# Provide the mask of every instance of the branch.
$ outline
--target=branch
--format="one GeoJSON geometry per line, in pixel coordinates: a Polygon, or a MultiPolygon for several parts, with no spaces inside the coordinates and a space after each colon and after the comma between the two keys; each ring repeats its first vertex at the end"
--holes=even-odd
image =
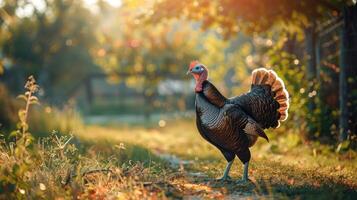
{"type": "Polygon", "coordinates": [[[318,3],[324,7],[331,10],[336,11],[339,13],[341,12],[341,8],[331,3],[324,0],[317,0],[318,3]]]}

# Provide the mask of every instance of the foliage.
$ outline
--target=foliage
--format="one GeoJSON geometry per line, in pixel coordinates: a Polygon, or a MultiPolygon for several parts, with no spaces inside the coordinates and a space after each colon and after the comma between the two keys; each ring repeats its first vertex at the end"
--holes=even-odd
{"type": "Polygon", "coordinates": [[[223,1],[217,0],[212,1],[208,0],[202,0],[188,1],[190,0],[178,1],[164,0],[156,3],[153,8],[154,14],[148,18],[150,21],[157,22],[167,18],[179,17],[182,16],[188,19],[201,20],[203,28],[212,27],[218,27],[220,31],[226,38],[234,36],[241,30],[251,33],[256,32],[262,32],[267,30],[277,24],[294,24],[300,26],[305,26],[309,24],[311,19],[321,18],[326,15],[326,10],[331,15],[337,15],[340,7],[346,1],[336,1],[322,0],[318,1],[310,0],[297,1],[281,0],[253,0],[249,1],[241,0],[227,0],[223,1]]]}
{"type": "MultiPolygon", "coordinates": [[[[145,18],[152,23],[158,23],[173,18],[182,18],[201,22],[201,28],[207,31],[212,28],[226,39],[235,39],[240,31],[254,36],[271,35],[274,44],[268,54],[264,51],[257,54],[267,55],[265,68],[270,66],[281,73],[293,88],[289,90],[293,98],[291,104],[293,105],[289,113],[294,113],[294,124],[303,124],[303,128],[297,128],[298,131],[302,131],[307,138],[331,141],[331,138],[336,139],[338,131],[336,127],[338,123],[339,112],[335,105],[330,105],[338,96],[337,92],[329,94],[331,90],[337,90],[335,82],[339,80],[334,73],[327,73],[327,69],[318,69],[319,74],[307,75],[311,72],[305,66],[309,56],[315,60],[315,56],[306,54],[300,45],[307,40],[302,33],[305,28],[320,27],[312,34],[317,37],[318,42],[313,39],[311,43],[324,46],[322,50],[313,49],[312,52],[318,52],[318,63],[314,64],[313,68],[327,68],[338,69],[341,62],[337,60],[339,56],[337,51],[327,55],[322,54],[321,51],[331,52],[331,45],[338,36],[331,38],[327,42],[323,42],[323,34],[318,34],[323,30],[324,22],[329,22],[333,18],[338,19],[344,6],[355,4],[355,1],[338,1],[324,0],[314,1],[310,0],[296,1],[281,0],[271,1],[246,1],[242,0],[210,1],[206,0],[188,1],[175,1],[163,0],[155,3],[152,8],[154,14],[145,18]],[[279,41],[275,43],[274,35],[280,35],[279,41]],[[295,40],[299,40],[289,47],[289,40],[295,40]],[[294,79],[295,73],[298,78],[306,78],[301,80],[294,79]],[[313,108],[307,109],[310,105],[317,105],[313,108]],[[332,64],[327,60],[333,58],[332,64]],[[309,133],[304,132],[305,127],[309,133]],[[310,78],[309,82],[305,81],[310,78]]],[[[349,130],[349,139],[355,138],[354,130],[349,130]]],[[[348,120],[353,128],[352,120],[348,120]]],[[[349,111],[352,118],[353,111],[349,111]]],[[[350,81],[349,85],[354,84],[350,81]]],[[[352,105],[349,110],[353,109],[352,105]]]]}
{"type": "Polygon", "coordinates": [[[36,83],[34,78],[31,75],[25,85],[26,91],[24,95],[20,95],[19,98],[25,99],[26,104],[25,108],[20,109],[18,113],[19,118],[18,129],[12,132],[10,136],[14,137],[14,142],[7,145],[4,143],[2,144],[1,149],[9,153],[2,156],[3,157],[8,157],[9,159],[0,161],[3,163],[1,170],[1,174],[5,174],[0,179],[1,186],[5,188],[15,187],[16,190],[21,193],[26,190],[31,189],[26,183],[26,173],[37,164],[36,161],[36,156],[32,149],[33,136],[28,132],[28,119],[27,121],[30,105],[38,103],[38,99],[34,95],[38,90],[38,86],[36,83]],[[5,163],[9,163],[9,165],[5,167],[5,163]]]}
{"type": "Polygon", "coordinates": [[[82,2],[71,0],[61,0],[45,1],[45,10],[40,10],[34,6],[31,2],[11,1],[6,0],[1,6],[1,15],[3,19],[0,29],[2,36],[0,40],[1,47],[0,48],[2,62],[6,64],[7,71],[4,79],[8,81],[9,85],[14,93],[21,91],[21,86],[22,82],[28,75],[32,74],[39,77],[39,82],[44,86],[42,91],[48,101],[52,103],[61,104],[67,100],[75,86],[85,79],[87,74],[95,69],[94,63],[89,53],[89,49],[93,46],[96,40],[92,30],[96,20],[92,19],[89,11],[83,7],[82,2]],[[20,16],[15,13],[25,7],[34,8],[34,12],[27,16],[20,16]],[[7,76],[19,77],[16,79],[7,76]],[[53,93],[57,93],[55,99],[53,93]]]}
{"type": "Polygon", "coordinates": [[[172,21],[166,24],[151,25],[142,23],[136,16],[137,10],[123,6],[119,9],[111,16],[100,16],[102,21],[106,20],[113,25],[113,29],[107,32],[101,30],[109,28],[104,25],[99,27],[97,34],[99,43],[97,48],[92,51],[96,62],[109,77],[109,82],[120,83],[125,83],[125,85],[136,90],[142,94],[147,106],[143,107],[145,114],[153,112],[155,108],[155,101],[158,95],[157,87],[160,82],[170,79],[178,80],[183,79],[187,64],[196,57],[198,53],[195,49],[196,44],[194,40],[190,41],[185,40],[191,33],[186,25],[177,21],[172,21]]]}

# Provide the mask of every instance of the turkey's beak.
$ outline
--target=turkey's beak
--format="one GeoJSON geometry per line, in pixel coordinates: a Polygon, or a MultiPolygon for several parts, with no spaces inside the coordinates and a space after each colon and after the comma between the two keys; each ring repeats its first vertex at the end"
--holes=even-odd
{"type": "Polygon", "coordinates": [[[186,73],[186,75],[189,75],[191,72],[191,70],[188,70],[186,73]]]}

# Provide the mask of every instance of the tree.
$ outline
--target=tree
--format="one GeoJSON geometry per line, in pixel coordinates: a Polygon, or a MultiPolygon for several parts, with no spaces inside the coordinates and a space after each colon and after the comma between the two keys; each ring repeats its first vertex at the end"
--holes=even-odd
{"type": "Polygon", "coordinates": [[[68,98],[68,93],[72,88],[75,80],[78,83],[82,81],[90,71],[94,69],[95,65],[89,51],[96,42],[93,29],[96,21],[90,12],[82,6],[82,2],[73,0],[45,0],[45,9],[39,10],[30,2],[12,1],[5,1],[1,9],[1,14],[6,17],[1,25],[3,37],[1,39],[1,51],[6,59],[12,62],[3,78],[15,93],[22,88],[21,86],[24,79],[31,74],[36,76],[43,87],[44,94],[48,102],[59,104],[63,104],[68,98]],[[25,16],[18,16],[15,12],[25,6],[33,7],[34,11],[25,16]]]}
{"type": "Polygon", "coordinates": [[[110,80],[118,82],[124,82],[127,86],[136,90],[142,94],[146,104],[143,108],[146,117],[148,117],[155,107],[155,101],[158,95],[157,87],[160,82],[170,79],[180,80],[185,78],[188,63],[196,58],[197,54],[194,40],[190,41],[185,40],[189,37],[188,27],[178,21],[174,21],[164,24],[151,25],[142,23],[137,17],[137,10],[128,5],[124,5],[120,8],[110,11],[107,9],[113,9],[102,5],[101,9],[106,9],[100,13],[115,13],[110,15],[104,15],[100,16],[104,22],[105,20],[109,26],[105,25],[99,26],[96,32],[98,44],[96,48],[91,52],[96,62],[108,76],[110,80]]]}
{"type": "Polygon", "coordinates": [[[198,0],[194,1],[186,0],[164,0],[154,4],[154,14],[149,19],[154,22],[160,21],[164,18],[170,18],[182,16],[188,19],[201,20],[203,28],[212,27],[218,27],[222,30],[222,34],[227,37],[235,35],[238,31],[242,30],[249,33],[258,32],[263,32],[278,24],[295,24],[301,26],[305,26],[309,24],[311,19],[317,19],[323,17],[327,9],[330,15],[337,15],[340,7],[344,1],[312,0],[288,1],[290,0],[226,0],[222,1],[218,0],[198,0]]]}
{"type": "MultiPolygon", "coordinates": [[[[341,15],[341,8],[346,5],[350,5],[353,1],[335,0],[303,0],[299,1],[279,0],[230,0],[218,1],[202,0],[192,1],[184,0],[180,1],[164,0],[154,4],[154,15],[148,18],[150,21],[155,23],[166,18],[170,18],[183,17],[187,19],[201,21],[203,30],[209,27],[216,28],[226,38],[231,38],[235,36],[237,32],[242,31],[252,35],[269,31],[274,27],[279,26],[286,27],[288,32],[297,29],[304,30],[307,55],[306,54],[307,66],[305,71],[306,77],[310,82],[308,94],[316,90],[318,84],[317,82],[316,61],[316,25],[325,19],[332,17],[336,17],[341,15]]],[[[346,115],[347,110],[345,105],[347,104],[345,95],[341,94],[341,112],[340,125],[343,131],[346,124],[346,115]]],[[[348,79],[342,70],[340,78],[340,84],[341,92],[348,90],[347,81],[348,79]]],[[[309,109],[308,113],[314,114],[316,106],[314,98],[308,98],[309,102],[309,109]]],[[[342,56],[342,60],[348,60],[348,65],[352,64],[351,57],[356,55],[346,53],[342,56]]],[[[313,135],[317,129],[311,128],[309,133],[313,135]]],[[[339,138],[346,138],[346,134],[341,134],[339,138]]],[[[354,18],[350,16],[348,18],[353,20],[354,18]]],[[[318,123],[313,121],[309,123],[318,123]]],[[[350,24],[346,26],[352,27],[350,24]]]]}

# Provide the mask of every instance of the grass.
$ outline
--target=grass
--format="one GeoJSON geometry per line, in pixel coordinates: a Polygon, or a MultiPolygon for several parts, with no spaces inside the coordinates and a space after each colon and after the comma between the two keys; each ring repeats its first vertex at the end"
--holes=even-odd
{"type": "MultiPolygon", "coordinates": [[[[181,191],[180,195],[196,195],[204,197],[212,197],[232,195],[253,195],[264,198],[271,196],[283,198],[309,198],[314,199],[318,197],[322,199],[354,199],[357,194],[357,174],[355,173],[357,164],[356,152],[352,151],[341,153],[335,153],[333,148],[315,143],[305,143],[299,140],[298,136],[293,134],[281,135],[270,133],[272,139],[269,144],[262,140],[251,149],[253,153],[250,172],[253,185],[241,186],[231,182],[222,183],[214,181],[214,178],[220,176],[225,165],[225,161],[218,151],[199,136],[192,120],[168,121],[166,128],[121,127],[109,127],[92,126],[86,127],[85,131],[79,132],[77,136],[84,140],[93,141],[93,140],[105,142],[112,145],[125,144],[135,145],[148,150],[147,159],[158,155],[169,154],[176,155],[184,160],[192,160],[191,164],[180,166],[177,170],[182,177],[172,182],[167,182],[166,185],[172,184],[189,185],[190,189],[185,188],[181,191]],[[204,173],[198,177],[192,176],[198,172],[204,173]]],[[[231,172],[233,179],[241,178],[242,168],[240,162],[236,160],[231,172]]],[[[133,156],[131,149],[126,152],[133,156]]]]}
{"type": "Polygon", "coordinates": [[[197,132],[193,119],[170,120],[165,123],[161,122],[161,127],[147,124],[139,126],[130,125],[104,126],[86,125],[69,135],[64,135],[54,132],[49,136],[35,140],[30,132],[28,121],[29,109],[31,104],[37,103],[37,99],[34,95],[38,87],[31,76],[26,85],[27,91],[22,97],[26,103],[25,109],[19,109],[19,118],[18,129],[10,134],[12,142],[0,139],[0,199],[137,199],[164,199],[201,198],[222,199],[226,198],[283,199],[356,199],[357,195],[357,155],[355,151],[338,148],[315,143],[302,141],[297,133],[282,127],[274,132],[269,131],[270,144],[260,139],[252,149],[253,154],[249,171],[251,182],[244,184],[237,184],[234,180],[239,179],[242,173],[242,165],[237,159],[230,174],[233,180],[222,182],[215,179],[220,176],[226,163],[219,151],[202,139],[197,132]]]}
{"type": "MultiPolygon", "coordinates": [[[[49,132],[53,130],[63,133],[74,131],[82,128],[82,121],[81,117],[75,109],[73,103],[71,102],[60,109],[47,105],[43,103],[36,105],[31,105],[31,108],[28,112],[29,118],[27,123],[30,131],[34,137],[41,137],[48,136],[49,132]]],[[[9,136],[12,130],[16,129],[19,121],[18,111],[24,106],[23,99],[19,98],[12,97],[4,85],[0,83],[0,134],[5,135],[5,137],[9,136]]]]}
{"type": "MultiPolygon", "coordinates": [[[[357,174],[355,173],[357,164],[356,152],[350,151],[336,154],[331,147],[313,143],[304,143],[295,135],[278,135],[270,132],[271,142],[267,143],[261,140],[252,149],[253,154],[249,173],[252,183],[239,185],[232,181],[223,182],[215,181],[215,178],[220,176],[225,165],[224,159],[216,149],[201,138],[197,132],[193,120],[173,120],[168,122],[164,128],[157,127],[145,128],[138,126],[127,126],[107,127],[91,125],[86,127],[75,133],[74,137],[54,135],[42,139],[35,145],[36,155],[31,157],[33,164],[26,165],[29,170],[14,167],[19,161],[12,156],[10,148],[1,148],[0,163],[2,167],[2,174],[17,174],[17,170],[25,170],[21,179],[12,180],[0,179],[3,186],[0,192],[0,199],[11,197],[20,199],[25,197],[50,199],[59,198],[83,198],[156,199],[193,197],[210,198],[235,198],[239,197],[256,198],[337,199],[354,199],[357,194],[357,174]],[[172,160],[167,159],[166,155],[175,155],[183,161],[170,166],[172,160]],[[68,176],[71,179],[68,184],[63,184],[68,176]],[[22,180],[23,184],[19,184],[15,181],[22,180]],[[95,172],[99,169],[108,171],[95,172]]],[[[241,178],[242,168],[241,164],[237,159],[232,168],[231,175],[234,180],[241,178]]]]}

